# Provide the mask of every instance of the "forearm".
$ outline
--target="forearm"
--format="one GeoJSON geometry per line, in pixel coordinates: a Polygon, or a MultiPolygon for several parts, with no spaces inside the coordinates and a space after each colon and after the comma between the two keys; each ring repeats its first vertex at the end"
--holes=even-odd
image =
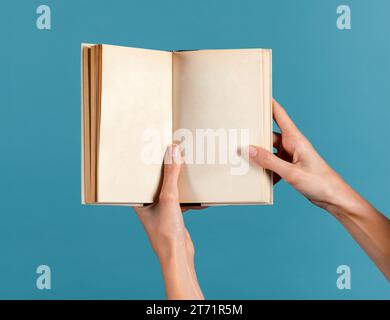
{"type": "Polygon", "coordinates": [[[390,282],[390,220],[377,210],[349,186],[345,185],[342,191],[335,198],[335,202],[326,208],[330,213],[338,219],[374,262],[390,282]]]}
{"type": "Polygon", "coordinates": [[[174,300],[180,299],[187,300],[191,300],[204,299],[197,280],[192,256],[191,258],[184,249],[176,248],[171,250],[170,254],[160,260],[161,269],[165,285],[167,299],[174,300]]]}

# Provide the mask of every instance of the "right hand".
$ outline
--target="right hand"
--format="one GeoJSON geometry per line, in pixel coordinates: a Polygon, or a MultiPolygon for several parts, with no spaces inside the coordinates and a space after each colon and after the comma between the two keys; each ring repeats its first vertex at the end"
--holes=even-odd
{"type": "Polygon", "coordinates": [[[273,146],[278,151],[274,154],[260,147],[250,146],[248,151],[250,160],[263,168],[268,169],[274,172],[274,183],[276,183],[282,178],[313,203],[325,209],[332,205],[337,205],[341,199],[340,194],[347,192],[352,195],[353,191],[342,179],[322,158],[307,139],[298,129],[283,108],[273,99],[273,116],[282,133],[273,133],[273,146]]]}
{"type": "Polygon", "coordinates": [[[250,160],[262,167],[273,171],[276,182],[282,178],[313,203],[326,210],[337,218],[366,252],[390,282],[390,220],[371,205],[347,184],[343,180],[322,158],[306,138],[297,128],[284,109],[274,100],[273,105],[273,113],[274,119],[281,130],[281,134],[274,133],[274,146],[277,150],[276,155],[260,147],[250,146],[248,151],[250,160]]]}

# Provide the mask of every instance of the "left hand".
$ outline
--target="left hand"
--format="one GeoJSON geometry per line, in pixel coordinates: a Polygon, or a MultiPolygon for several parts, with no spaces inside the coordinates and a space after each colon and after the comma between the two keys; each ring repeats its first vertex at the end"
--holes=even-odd
{"type": "Polygon", "coordinates": [[[167,150],[164,159],[163,182],[157,203],[151,205],[146,207],[135,207],[134,209],[143,225],[150,241],[151,245],[159,260],[161,265],[168,299],[203,299],[196,277],[194,265],[194,247],[189,233],[185,226],[182,212],[192,208],[181,208],[179,202],[179,192],[177,184],[180,172],[181,164],[181,157],[178,145],[170,145],[167,150]]]}
{"type": "Polygon", "coordinates": [[[157,203],[144,207],[135,207],[134,209],[143,225],[150,241],[153,249],[160,260],[165,258],[169,255],[171,250],[181,250],[187,252],[190,257],[194,255],[194,250],[191,238],[185,226],[182,213],[187,209],[182,210],[179,203],[179,194],[177,184],[181,166],[181,158],[178,146],[174,145],[168,147],[164,159],[163,182],[157,203]]]}

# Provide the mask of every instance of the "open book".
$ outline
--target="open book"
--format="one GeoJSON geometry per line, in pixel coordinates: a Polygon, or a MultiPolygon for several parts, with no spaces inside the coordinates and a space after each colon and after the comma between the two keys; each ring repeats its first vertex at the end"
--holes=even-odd
{"type": "Polygon", "coordinates": [[[244,152],[249,144],[258,145],[272,152],[272,50],[262,49],[174,51],[151,50],[119,46],[82,44],[82,202],[89,204],[118,204],[141,205],[156,202],[162,178],[162,164],[166,147],[173,142],[181,146],[183,162],[179,180],[180,202],[184,204],[216,205],[231,204],[272,204],[272,174],[261,168],[250,165],[244,152]]]}

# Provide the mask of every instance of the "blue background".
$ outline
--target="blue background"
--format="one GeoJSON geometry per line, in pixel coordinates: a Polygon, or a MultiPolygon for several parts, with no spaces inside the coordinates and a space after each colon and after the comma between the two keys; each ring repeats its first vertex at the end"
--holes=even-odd
{"type": "MultiPolygon", "coordinates": [[[[164,298],[163,284],[158,264],[139,221],[131,209],[123,207],[94,207],[80,205],[80,42],[105,43],[161,49],[228,48],[262,47],[273,49],[273,94],[285,107],[301,129],[333,167],[353,186],[382,211],[389,213],[390,161],[389,135],[390,103],[389,75],[390,71],[390,1],[290,1],[200,0],[132,1],[66,1],[60,0],[24,1],[2,1],[0,67],[0,169],[0,298],[58,299],[105,298],[164,298]],[[41,4],[49,4],[52,11],[52,31],[41,31],[36,28],[36,7],[41,4]],[[341,4],[351,5],[353,30],[341,31],[336,28],[336,7],[341,4]],[[37,290],[35,269],[41,264],[50,265],[52,272],[52,290],[37,290]]],[[[196,265],[200,284],[207,298],[282,299],[287,298],[302,299],[390,298],[390,285],[366,255],[332,216],[311,204],[283,182],[276,185],[274,207],[221,207],[186,214],[185,219],[196,248],[196,265]],[[343,263],[352,268],[352,291],[336,289],[336,267],[343,263]]]]}

